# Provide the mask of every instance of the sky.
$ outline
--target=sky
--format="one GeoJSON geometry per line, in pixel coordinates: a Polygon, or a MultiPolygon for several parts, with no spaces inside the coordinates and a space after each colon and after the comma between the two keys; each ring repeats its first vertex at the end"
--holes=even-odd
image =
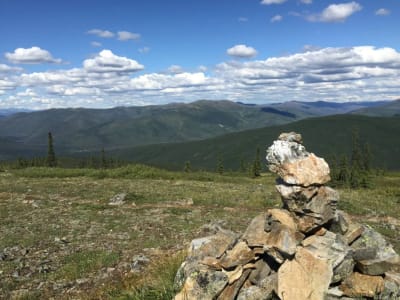
{"type": "Polygon", "coordinates": [[[356,1],[312,0],[157,0],[150,1],[129,0],[0,0],[0,108],[46,109],[51,108],[74,107],[106,108],[120,106],[155,105],[176,102],[192,102],[200,99],[236,101],[261,104],[291,101],[334,101],[338,102],[392,100],[400,98],[400,0],[360,0],[356,1]]]}

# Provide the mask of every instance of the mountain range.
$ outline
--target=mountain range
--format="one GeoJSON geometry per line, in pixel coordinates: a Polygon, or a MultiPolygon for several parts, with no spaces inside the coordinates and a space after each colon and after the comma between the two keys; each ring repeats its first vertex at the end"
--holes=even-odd
{"type": "MultiPolygon", "coordinates": [[[[355,114],[389,117],[400,113],[400,100],[392,101],[336,103],[332,102],[299,102],[295,101],[265,105],[246,104],[238,102],[201,100],[191,103],[175,103],[164,105],[137,107],[118,107],[110,109],[88,109],[80,108],[58,109],[30,112],[19,112],[0,118],[0,159],[14,159],[19,156],[37,156],[46,153],[48,132],[52,132],[56,151],[60,155],[69,155],[97,153],[103,148],[108,152],[129,159],[152,163],[146,156],[150,153],[160,156],[154,149],[166,147],[175,153],[180,153],[173,147],[185,148],[188,141],[208,144],[205,140],[219,137],[223,140],[227,134],[237,133],[240,137],[253,135],[252,129],[275,130],[283,130],[287,127],[273,127],[279,125],[292,124],[302,124],[296,122],[304,119],[344,114],[350,117],[355,114]]],[[[234,135],[227,135],[234,140],[239,138],[234,135]]],[[[320,118],[318,122],[323,122],[324,118],[320,118]]],[[[218,144],[216,140],[210,143],[218,144]]],[[[169,156],[167,152],[162,156],[169,156]]]]}

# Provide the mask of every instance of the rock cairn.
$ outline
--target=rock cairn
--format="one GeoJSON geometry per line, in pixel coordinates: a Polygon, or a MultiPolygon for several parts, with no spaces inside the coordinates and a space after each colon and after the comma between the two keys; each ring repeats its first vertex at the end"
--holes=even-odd
{"type": "Polygon", "coordinates": [[[175,285],[181,291],[175,296],[175,300],[192,299],[231,299],[250,300],[263,299],[304,300],[367,299],[382,299],[389,300],[400,299],[400,259],[392,247],[381,235],[370,228],[354,222],[347,214],[335,208],[340,197],[335,190],[324,185],[330,180],[329,167],[325,160],[307,151],[303,145],[301,135],[293,133],[282,133],[267,150],[267,160],[269,169],[279,175],[276,187],[282,198],[283,205],[282,209],[270,209],[255,217],[241,236],[215,225],[213,234],[206,237],[195,239],[191,243],[187,257],[176,274],[175,285]]]}

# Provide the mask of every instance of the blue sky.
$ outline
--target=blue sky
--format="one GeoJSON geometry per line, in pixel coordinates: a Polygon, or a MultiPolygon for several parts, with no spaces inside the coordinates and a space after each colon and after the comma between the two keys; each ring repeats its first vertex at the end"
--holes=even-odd
{"type": "Polygon", "coordinates": [[[400,4],[398,0],[333,1],[329,0],[177,0],[130,1],[74,0],[64,1],[0,0],[0,108],[16,107],[35,109],[58,107],[109,107],[125,105],[142,105],[194,101],[200,99],[225,99],[236,101],[259,103],[290,101],[340,101],[388,100],[400,98],[400,17],[400,4]]]}

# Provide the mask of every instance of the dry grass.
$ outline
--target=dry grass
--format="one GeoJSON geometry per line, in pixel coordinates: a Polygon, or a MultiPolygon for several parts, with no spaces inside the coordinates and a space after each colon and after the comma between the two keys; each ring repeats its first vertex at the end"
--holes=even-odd
{"type": "MultiPolygon", "coordinates": [[[[219,176],[207,173],[186,175],[182,173],[171,173],[157,174],[154,170],[151,176],[133,176],[125,170],[120,178],[104,170],[102,176],[90,176],[83,171],[70,177],[60,174],[54,177],[54,170],[49,171],[51,176],[42,176],[39,169],[18,173],[0,172],[0,255],[4,248],[12,249],[14,258],[0,261],[0,299],[15,296],[28,299],[41,299],[51,297],[58,299],[150,299],[168,299],[173,292],[171,283],[176,270],[183,258],[183,252],[190,240],[198,236],[202,225],[212,222],[223,222],[226,227],[235,231],[242,231],[253,217],[265,208],[280,205],[280,201],[274,187],[274,176],[266,174],[261,178],[253,179],[237,176],[219,176]],[[139,275],[131,270],[133,257],[140,254],[150,259],[139,275]],[[126,203],[121,206],[109,206],[108,201],[114,194],[127,193],[126,203]]],[[[342,190],[340,206],[352,214],[367,216],[400,216],[400,178],[393,175],[378,179],[371,190],[342,190]]],[[[395,228],[388,226],[380,229],[400,250],[395,228]]]]}

